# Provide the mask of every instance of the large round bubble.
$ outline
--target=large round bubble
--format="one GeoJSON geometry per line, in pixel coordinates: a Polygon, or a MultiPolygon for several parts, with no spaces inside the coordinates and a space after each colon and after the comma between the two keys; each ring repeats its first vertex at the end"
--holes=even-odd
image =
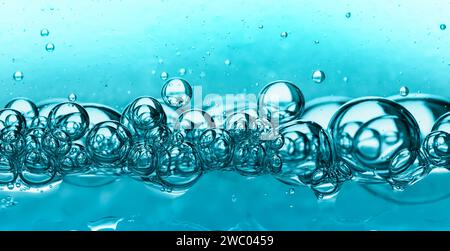
{"type": "Polygon", "coordinates": [[[151,97],[140,97],[135,100],[130,104],[126,107],[122,114],[120,121],[133,135],[142,136],[149,130],[159,125],[166,124],[167,122],[167,118],[161,105],[157,100],[151,97]]]}
{"type": "Polygon", "coordinates": [[[124,161],[132,144],[131,135],[127,128],[126,128],[117,121],[108,121],[97,124],[90,130],[86,138],[86,148],[92,160],[99,166],[120,166],[124,161]]]}
{"type": "MultiPolygon", "coordinates": [[[[353,171],[355,179],[362,182],[373,182],[386,180],[390,181],[394,177],[407,173],[410,167],[415,168],[415,163],[417,159],[420,146],[420,131],[417,123],[412,115],[405,108],[393,101],[381,98],[372,97],[353,100],[347,103],[340,108],[330,121],[329,128],[332,134],[337,155],[340,161],[353,171]]],[[[422,177],[424,173],[418,172],[411,177],[411,183],[422,177]]]]}
{"type": "Polygon", "coordinates": [[[28,126],[30,123],[34,118],[39,116],[39,112],[37,106],[31,100],[24,98],[17,98],[10,101],[6,104],[5,108],[8,108],[13,109],[20,112],[24,117],[26,120],[28,126]]]}
{"type": "Polygon", "coordinates": [[[209,114],[202,110],[196,109],[186,111],[179,116],[177,126],[176,124],[175,129],[179,131],[186,140],[192,142],[196,141],[204,131],[208,129],[215,128],[215,122],[209,114]]]}
{"type": "Polygon", "coordinates": [[[161,95],[165,103],[169,106],[173,108],[178,108],[186,106],[190,101],[192,97],[192,89],[189,83],[185,80],[181,78],[173,78],[168,80],[164,85],[161,91],[161,95]]]}
{"type": "Polygon", "coordinates": [[[258,99],[258,112],[261,117],[269,119],[273,123],[281,124],[299,118],[302,114],[304,109],[305,103],[304,97],[300,89],[293,83],[286,81],[277,81],[267,84],[260,93],[258,99]]]}
{"type": "Polygon", "coordinates": [[[190,143],[183,143],[183,144],[169,148],[165,154],[161,156],[158,167],[156,171],[157,176],[161,183],[169,189],[183,189],[191,186],[202,176],[202,167],[194,148],[190,143]]]}
{"type": "Polygon", "coordinates": [[[80,105],[76,103],[70,102],[67,102],[56,105],[50,112],[48,116],[48,125],[51,130],[55,130],[56,129],[61,130],[67,134],[70,138],[73,141],[77,140],[84,136],[88,129],[89,125],[89,117],[85,109],[80,105]]]}
{"type": "Polygon", "coordinates": [[[205,168],[211,170],[216,169],[220,169],[228,166],[232,160],[234,149],[234,143],[230,135],[227,131],[220,129],[207,129],[200,137],[197,146],[200,158],[205,168]]]}
{"type": "Polygon", "coordinates": [[[323,128],[316,123],[296,120],[282,126],[279,131],[282,136],[284,142],[282,147],[279,152],[283,161],[283,165],[281,171],[276,177],[283,182],[294,185],[304,184],[305,185],[312,185],[315,176],[317,180],[317,174],[329,173],[329,169],[334,168],[334,163],[333,146],[331,140],[323,128]]]}

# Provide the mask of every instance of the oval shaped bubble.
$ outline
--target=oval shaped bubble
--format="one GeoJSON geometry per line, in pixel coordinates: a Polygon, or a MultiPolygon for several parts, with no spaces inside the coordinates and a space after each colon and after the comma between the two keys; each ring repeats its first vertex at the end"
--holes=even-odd
{"type": "Polygon", "coordinates": [[[434,131],[428,135],[425,139],[423,143],[423,150],[427,158],[435,167],[439,167],[450,168],[450,134],[444,131],[434,131]]]}
{"type": "Polygon", "coordinates": [[[305,104],[305,100],[302,92],[296,85],[288,81],[279,80],[279,81],[272,82],[265,86],[259,94],[258,99],[258,113],[260,117],[266,118],[273,123],[281,124],[299,118],[303,112],[305,104]]]}
{"type": "Polygon", "coordinates": [[[403,164],[404,167],[411,166],[416,159],[420,146],[420,131],[417,123],[412,115],[405,108],[391,100],[374,97],[368,97],[353,100],[342,106],[333,117],[330,122],[329,127],[335,146],[338,159],[353,172],[355,180],[362,182],[380,182],[390,177],[391,173],[391,163],[400,152],[405,151],[409,152],[408,162],[403,164]]]}

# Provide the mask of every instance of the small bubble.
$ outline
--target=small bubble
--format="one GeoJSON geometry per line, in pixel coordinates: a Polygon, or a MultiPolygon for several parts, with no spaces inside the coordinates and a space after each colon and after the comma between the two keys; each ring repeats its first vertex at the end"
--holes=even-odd
{"type": "Polygon", "coordinates": [[[20,81],[23,80],[24,76],[24,74],[20,71],[16,71],[13,75],[13,79],[16,81],[20,81]]]}
{"type": "Polygon", "coordinates": [[[53,52],[55,49],[55,45],[52,43],[47,43],[45,47],[46,51],[49,52],[53,52]]]}
{"type": "Polygon", "coordinates": [[[157,74],[156,73],[156,70],[152,70],[151,73],[153,75],[157,74]]]}
{"type": "Polygon", "coordinates": [[[295,207],[291,204],[290,203],[289,208],[293,208],[295,207]]]}
{"type": "Polygon", "coordinates": [[[162,72],[160,76],[162,80],[167,80],[169,76],[170,75],[166,72],[162,72]]]}
{"type": "Polygon", "coordinates": [[[351,16],[351,12],[348,12],[345,14],[346,18],[350,18],[351,16]]]}
{"type": "Polygon", "coordinates": [[[199,76],[201,77],[199,78],[204,78],[206,75],[206,73],[202,71],[199,76]]]}
{"type": "Polygon", "coordinates": [[[237,199],[235,194],[234,194],[231,196],[231,200],[234,204],[237,200],[237,199]]]}
{"type": "Polygon", "coordinates": [[[406,86],[402,86],[399,91],[399,94],[404,97],[406,97],[409,93],[409,88],[406,86]]]}
{"type": "Polygon", "coordinates": [[[446,25],[445,24],[441,24],[440,27],[441,30],[445,30],[446,29],[446,25]]]}
{"type": "Polygon", "coordinates": [[[348,83],[349,80],[348,77],[344,76],[346,77],[343,77],[343,81],[346,83],[348,83]]]}
{"type": "Polygon", "coordinates": [[[40,33],[41,36],[44,37],[49,35],[49,30],[45,28],[41,30],[40,33]]]}
{"type": "Polygon", "coordinates": [[[70,93],[68,96],[68,100],[71,102],[75,102],[77,99],[77,95],[74,93],[70,93]]]}
{"type": "Polygon", "coordinates": [[[263,29],[264,27],[262,24],[258,26],[258,29],[263,29]]]}
{"type": "Polygon", "coordinates": [[[288,193],[290,195],[294,195],[295,193],[295,189],[293,188],[289,188],[288,193]]]}
{"type": "Polygon", "coordinates": [[[320,43],[320,41],[319,40],[315,40],[314,43],[315,45],[316,43],[316,45],[320,43]]]}
{"type": "Polygon", "coordinates": [[[321,83],[325,80],[326,76],[325,78],[325,74],[324,72],[320,70],[317,70],[313,72],[312,76],[312,80],[317,83],[321,83]]]}
{"type": "Polygon", "coordinates": [[[184,68],[180,68],[179,70],[179,74],[182,76],[184,76],[186,73],[186,69],[184,68]]]}
{"type": "Polygon", "coordinates": [[[281,32],[280,36],[283,38],[287,38],[288,37],[288,33],[286,32],[281,32]]]}
{"type": "Polygon", "coordinates": [[[160,59],[158,60],[159,64],[163,64],[164,62],[164,60],[162,59],[160,59]]]}
{"type": "Polygon", "coordinates": [[[227,58],[224,62],[224,64],[228,66],[231,65],[231,61],[228,59],[227,58]]]}
{"type": "Polygon", "coordinates": [[[7,186],[8,189],[10,190],[14,189],[14,183],[8,183],[7,186]]]}

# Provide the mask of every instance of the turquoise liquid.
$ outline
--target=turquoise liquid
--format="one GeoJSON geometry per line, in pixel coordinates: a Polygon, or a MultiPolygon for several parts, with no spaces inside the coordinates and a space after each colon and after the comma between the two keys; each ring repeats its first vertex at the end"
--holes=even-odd
{"type": "MultiPolygon", "coordinates": [[[[340,106],[352,98],[375,96],[393,99],[410,111],[420,130],[420,144],[430,132],[437,118],[450,109],[447,105],[450,74],[449,4],[442,1],[274,1],[205,1],[201,0],[185,1],[170,0],[158,1],[42,1],[11,0],[0,3],[0,84],[2,92],[0,102],[5,105],[14,98],[27,97],[39,106],[41,115],[50,112],[44,105],[69,101],[106,106],[111,111],[89,117],[92,122],[119,116],[132,101],[141,96],[153,96],[165,105],[161,92],[166,81],[173,77],[183,77],[194,90],[192,103],[211,94],[223,97],[232,94],[257,94],[269,83],[282,79],[294,83],[303,93],[307,105],[301,119],[314,121],[324,128],[340,106]],[[330,104],[312,113],[307,113],[319,98],[319,104],[330,104]],[[440,96],[431,99],[428,94],[440,96]]],[[[270,174],[251,177],[232,171],[212,171],[204,173],[189,189],[161,189],[130,175],[88,173],[82,177],[75,175],[37,187],[21,185],[3,185],[0,194],[0,230],[317,230],[328,229],[387,230],[449,229],[450,221],[446,215],[450,197],[449,175],[446,168],[436,168],[420,181],[402,191],[395,191],[385,182],[372,184],[368,182],[344,181],[337,196],[320,200],[310,188],[280,181],[270,174]]],[[[213,114],[213,109],[204,104],[204,109],[213,114]]]]}

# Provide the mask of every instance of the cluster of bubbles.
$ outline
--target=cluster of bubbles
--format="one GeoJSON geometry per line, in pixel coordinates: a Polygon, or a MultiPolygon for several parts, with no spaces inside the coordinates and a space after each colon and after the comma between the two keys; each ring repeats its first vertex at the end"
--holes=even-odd
{"type": "MultiPolygon", "coordinates": [[[[0,110],[0,184],[11,189],[20,184],[37,187],[55,183],[67,177],[88,175],[114,177],[124,174],[165,191],[186,190],[199,180],[202,175],[211,171],[234,171],[244,176],[271,175],[290,186],[308,186],[320,198],[328,198],[337,194],[344,182],[351,180],[361,183],[383,183],[391,185],[393,189],[402,190],[416,183],[436,168],[450,168],[450,103],[442,99],[430,96],[402,95],[388,98],[367,97],[350,100],[346,98],[323,98],[306,103],[300,88],[292,82],[280,80],[270,83],[261,90],[256,104],[247,104],[236,107],[224,107],[223,112],[217,113],[213,109],[189,108],[193,90],[187,80],[180,78],[167,79],[161,91],[162,99],[147,96],[139,97],[125,107],[122,113],[101,105],[78,103],[76,95],[71,93],[65,102],[45,102],[38,105],[25,98],[13,99],[0,110]]],[[[322,81],[325,77],[320,71],[317,75],[322,81]]]]}

